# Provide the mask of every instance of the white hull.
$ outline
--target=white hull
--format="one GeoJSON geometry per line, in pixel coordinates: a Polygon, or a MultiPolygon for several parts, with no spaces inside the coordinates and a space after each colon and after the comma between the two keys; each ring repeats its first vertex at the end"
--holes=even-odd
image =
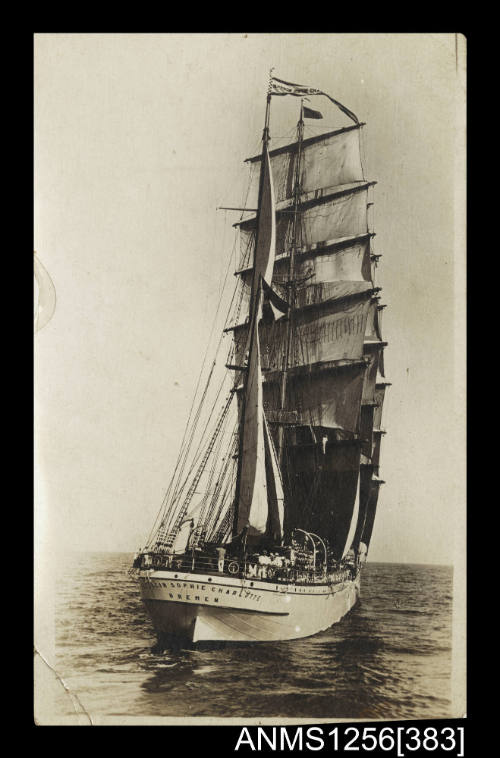
{"type": "Polygon", "coordinates": [[[141,570],[138,575],[142,597],[159,638],[182,638],[191,642],[212,641],[250,642],[287,640],[310,636],[326,629],[341,619],[356,603],[360,590],[359,578],[339,583],[314,585],[277,583],[266,581],[233,578],[225,575],[202,575],[163,570],[141,570]]]}

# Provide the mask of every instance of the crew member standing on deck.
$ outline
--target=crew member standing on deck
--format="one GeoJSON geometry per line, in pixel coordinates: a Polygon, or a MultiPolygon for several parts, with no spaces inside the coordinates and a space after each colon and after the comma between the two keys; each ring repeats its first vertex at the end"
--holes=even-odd
{"type": "Polygon", "coordinates": [[[218,570],[221,574],[224,570],[224,561],[226,550],[225,548],[221,546],[222,547],[217,547],[216,550],[218,557],[218,570]]]}
{"type": "Polygon", "coordinates": [[[192,547],[192,541],[193,539],[195,526],[193,517],[189,521],[189,534],[188,539],[186,545],[186,551],[190,550],[192,547]]]}
{"type": "Polygon", "coordinates": [[[268,555],[266,550],[263,550],[262,554],[259,556],[258,560],[259,568],[258,573],[260,578],[266,578],[267,574],[267,566],[271,563],[271,559],[268,555]]]}

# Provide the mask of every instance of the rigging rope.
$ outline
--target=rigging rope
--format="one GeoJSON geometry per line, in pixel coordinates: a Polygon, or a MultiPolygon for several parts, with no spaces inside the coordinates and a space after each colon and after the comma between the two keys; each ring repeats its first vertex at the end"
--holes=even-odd
{"type": "MultiPolygon", "coordinates": [[[[192,416],[212,337],[222,301],[233,256],[236,250],[237,234],[235,237],[229,258],[216,312],[195,389],[187,421],[185,427],[176,463],[170,482],[146,542],[148,546],[162,516],[175,501],[178,485],[183,474],[190,448],[201,414],[201,410],[204,403],[215,365],[219,349],[225,334],[223,330],[216,349],[216,357],[213,362],[208,378],[194,417],[192,416]],[[190,433],[188,443],[186,439],[192,418],[193,418],[193,426],[190,433]],[[175,496],[170,497],[173,487],[175,496]]],[[[228,324],[232,311],[235,298],[240,282],[238,281],[234,289],[224,324],[224,329],[228,324]]],[[[246,205],[251,184],[251,177],[248,179],[244,204],[246,205]]],[[[238,316],[241,307],[242,291],[237,310],[238,316]]]]}
{"type": "Polygon", "coordinates": [[[199,465],[196,473],[191,483],[182,505],[178,512],[170,534],[167,533],[168,529],[166,528],[160,530],[157,536],[157,543],[164,541],[170,546],[173,542],[177,530],[186,517],[191,501],[205,469],[208,460],[216,443],[224,423],[228,411],[233,398],[231,393],[223,408],[207,448],[199,465]]]}

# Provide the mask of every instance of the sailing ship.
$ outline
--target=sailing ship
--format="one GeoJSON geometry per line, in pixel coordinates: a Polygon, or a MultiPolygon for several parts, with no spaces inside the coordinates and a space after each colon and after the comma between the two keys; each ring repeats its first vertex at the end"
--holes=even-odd
{"type": "Polygon", "coordinates": [[[374,274],[380,255],[374,254],[371,215],[373,182],[365,178],[361,154],[362,122],[342,104],[320,90],[280,80],[270,74],[261,152],[247,160],[251,173],[249,197],[256,196],[258,202],[243,205],[237,227],[242,255],[236,274],[236,287],[221,338],[231,338],[225,365],[228,391],[221,404],[222,384],[206,418],[203,414],[216,360],[191,412],[172,480],[145,547],[136,553],[132,570],[137,576],[142,597],[162,646],[171,640],[252,642],[295,639],[316,634],[337,622],[355,605],[360,593],[361,572],[369,549],[382,481],[379,477],[382,409],[386,387],[381,329],[380,287],[375,286],[374,274]],[[271,149],[270,118],[273,96],[300,98],[300,113],[293,142],[271,149]],[[323,117],[304,102],[319,94],[327,97],[354,122],[320,134],[305,136],[305,119],[323,117]]]}

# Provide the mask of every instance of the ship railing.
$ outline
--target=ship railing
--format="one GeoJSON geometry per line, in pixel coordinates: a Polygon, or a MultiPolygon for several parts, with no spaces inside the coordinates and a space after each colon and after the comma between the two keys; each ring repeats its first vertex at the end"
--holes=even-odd
{"type": "Polygon", "coordinates": [[[282,584],[294,583],[299,584],[337,583],[352,578],[351,572],[346,569],[334,571],[316,570],[310,565],[287,565],[259,564],[258,562],[230,555],[220,559],[216,556],[202,554],[195,552],[182,554],[146,553],[141,556],[140,568],[144,569],[176,571],[180,573],[193,573],[208,574],[282,584]]]}

